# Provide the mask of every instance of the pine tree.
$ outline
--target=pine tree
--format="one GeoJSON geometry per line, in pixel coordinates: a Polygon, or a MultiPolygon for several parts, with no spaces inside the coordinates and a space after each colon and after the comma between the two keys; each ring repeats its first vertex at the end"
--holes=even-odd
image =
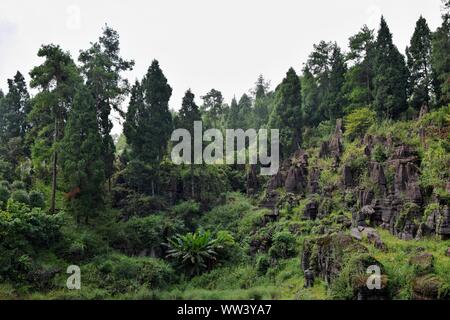
{"type": "Polygon", "coordinates": [[[415,30],[410,42],[410,46],[406,48],[407,64],[409,72],[408,87],[410,107],[418,111],[424,103],[428,107],[433,96],[433,78],[431,62],[431,32],[425,19],[421,16],[417,22],[415,30]]]}
{"type": "Polygon", "coordinates": [[[206,127],[218,128],[220,126],[222,118],[224,115],[224,100],[221,92],[215,89],[211,89],[206,95],[201,97],[203,100],[202,112],[206,113],[206,127]]]}
{"type": "Polygon", "coordinates": [[[318,103],[318,87],[315,79],[313,75],[310,71],[308,66],[306,64],[303,70],[303,75],[301,79],[302,97],[302,104],[304,121],[304,125],[313,127],[319,124],[318,103]]]}
{"type": "Polygon", "coordinates": [[[105,179],[104,163],[102,159],[103,148],[102,147],[102,138],[99,132],[95,102],[89,89],[84,86],[80,86],[75,95],[65,128],[64,137],[61,142],[61,152],[60,159],[62,175],[65,188],[69,195],[73,190],[77,190],[73,197],[68,197],[68,210],[76,216],[78,223],[83,215],[87,225],[89,217],[96,215],[103,205],[103,186],[105,179]]]}
{"type": "Polygon", "coordinates": [[[373,101],[373,60],[375,40],[374,37],[374,31],[364,25],[360,32],[349,38],[349,45],[350,51],[347,55],[347,60],[353,63],[346,75],[346,79],[345,90],[347,99],[350,105],[347,109],[353,109],[371,105],[373,101]]]}
{"type": "Polygon", "coordinates": [[[119,36],[117,32],[106,25],[98,42],[92,43],[91,48],[80,53],[79,60],[82,64],[82,70],[87,82],[90,91],[94,98],[94,102],[96,107],[100,133],[102,137],[103,158],[105,163],[105,174],[109,182],[109,190],[111,187],[111,179],[114,169],[114,162],[115,148],[111,133],[113,126],[110,116],[112,110],[117,111],[120,115],[124,115],[120,106],[129,88],[127,80],[122,78],[121,73],[128,70],[132,70],[135,61],[127,61],[120,57],[120,49],[119,36]]]}
{"type": "Polygon", "coordinates": [[[384,18],[382,17],[379,31],[377,37],[375,49],[374,82],[374,108],[379,118],[398,118],[401,113],[405,111],[407,106],[406,99],[407,80],[408,74],[403,55],[397,49],[392,40],[392,35],[384,18]]]}
{"type": "Polygon", "coordinates": [[[270,86],[270,82],[266,81],[262,75],[260,75],[256,83],[255,82],[255,87],[252,92],[254,100],[253,117],[253,122],[252,126],[256,129],[262,128],[267,125],[269,118],[269,106],[271,102],[271,94],[269,91],[270,86]]]}
{"type": "Polygon", "coordinates": [[[450,54],[449,56],[450,48],[450,1],[444,2],[444,12],[442,25],[432,34],[432,66],[434,74],[434,89],[436,94],[437,102],[443,105],[450,103],[450,54]]]}
{"type": "Polygon", "coordinates": [[[30,96],[28,92],[25,80],[23,76],[20,72],[17,72],[13,79],[8,79],[8,92],[0,105],[0,152],[5,155],[8,156],[8,146],[14,145],[14,157],[8,157],[10,164],[17,165],[21,157],[29,156],[29,148],[25,141],[25,137],[29,130],[29,123],[27,117],[30,111],[30,96]]]}
{"type": "Polygon", "coordinates": [[[269,90],[270,86],[270,82],[265,80],[263,75],[261,73],[258,77],[256,84],[255,82],[255,87],[253,90],[252,94],[253,94],[255,99],[257,99],[262,98],[266,96],[269,90]]]}
{"type": "Polygon", "coordinates": [[[343,88],[345,81],[345,76],[347,69],[344,56],[341,52],[340,48],[335,44],[332,51],[330,63],[330,70],[329,87],[326,95],[325,104],[328,110],[328,119],[333,121],[343,116],[343,108],[346,103],[343,88]]]}
{"type": "MultiPolygon", "coordinates": [[[[173,129],[172,116],[169,110],[169,102],[172,92],[172,88],[168,85],[167,80],[159,66],[158,61],[154,60],[148,70],[148,71],[141,84],[137,84],[132,88],[132,92],[129,109],[126,116],[126,121],[124,125],[124,132],[128,142],[132,148],[133,154],[136,159],[155,168],[157,168],[167,150],[168,142],[173,129]]],[[[152,193],[155,194],[155,183],[156,177],[154,177],[152,185],[152,193]]]]}
{"type": "Polygon", "coordinates": [[[71,106],[76,87],[82,81],[78,70],[69,53],[64,52],[59,46],[51,45],[46,45],[41,47],[38,53],[38,57],[46,57],[44,63],[36,67],[30,72],[32,88],[39,88],[41,91],[34,97],[32,109],[29,117],[31,122],[32,128],[29,135],[33,141],[32,152],[32,156],[35,166],[39,167],[41,163],[52,159],[51,172],[52,181],[51,186],[51,197],[50,212],[55,212],[57,180],[57,175],[58,155],[60,150],[59,143],[63,135],[65,122],[67,118],[67,113],[71,106]]]}
{"type": "Polygon", "coordinates": [[[237,126],[236,128],[245,130],[251,127],[252,105],[252,99],[247,94],[243,94],[239,101],[239,110],[237,126]]]}
{"type": "Polygon", "coordinates": [[[271,114],[269,122],[269,127],[272,129],[280,129],[280,152],[283,159],[285,159],[293,153],[296,149],[300,147],[301,139],[302,120],[301,99],[301,87],[300,80],[293,68],[290,68],[282,82],[277,89],[274,108],[271,114]]]}
{"type": "MultiPolygon", "coordinates": [[[[189,131],[191,135],[191,146],[194,146],[194,121],[201,121],[201,114],[199,108],[195,102],[195,96],[190,89],[184,95],[182,102],[182,106],[179,112],[179,126],[189,131]]],[[[191,172],[191,195],[193,199],[195,196],[195,186],[194,165],[195,167],[194,151],[192,147],[190,168],[191,172]]]]}
{"type": "Polygon", "coordinates": [[[345,80],[346,66],[344,57],[336,43],[321,41],[318,45],[314,45],[314,50],[310,55],[306,67],[314,77],[317,85],[317,110],[318,122],[325,120],[334,120],[342,115],[342,110],[345,104],[343,87],[345,80]]]}
{"type": "Polygon", "coordinates": [[[230,110],[228,114],[227,123],[227,128],[230,129],[234,129],[239,128],[240,107],[236,99],[236,97],[233,97],[232,102],[231,100],[230,110]]]}

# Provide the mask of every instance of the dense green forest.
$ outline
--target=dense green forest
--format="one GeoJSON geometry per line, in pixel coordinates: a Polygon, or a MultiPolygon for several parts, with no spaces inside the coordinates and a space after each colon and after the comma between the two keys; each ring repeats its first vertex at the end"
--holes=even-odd
{"type": "Polygon", "coordinates": [[[198,100],[189,88],[176,111],[168,109],[173,88],[155,59],[142,79],[130,84],[123,75],[134,67],[134,60],[122,57],[118,32],[106,24],[99,38],[76,57],[56,44],[43,45],[37,53],[43,62],[29,71],[29,84],[19,71],[8,82],[8,92],[0,92],[0,299],[450,299],[450,3],[445,0],[441,26],[432,31],[424,17],[419,17],[409,45],[403,54],[395,45],[387,22],[382,16],[378,31],[365,26],[349,39],[348,48],[340,48],[336,42],[317,42],[299,74],[292,67],[274,90],[261,74],[250,92],[227,103],[219,90],[212,89],[198,100]],[[174,129],[183,128],[193,133],[194,121],[202,121],[204,128],[233,129],[279,129],[281,166],[275,176],[261,176],[258,165],[173,164],[170,157],[174,143],[169,140],[174,129]],[[71,264],[81,268],[81,290],[71,290],[66,286],[71,264]],[[367,289],[368,268],[375,265],[381,270],[381,288],[367,289]],[[114,114],[123,119],[123,133],[118,137],[112,136],[114,114]]]}

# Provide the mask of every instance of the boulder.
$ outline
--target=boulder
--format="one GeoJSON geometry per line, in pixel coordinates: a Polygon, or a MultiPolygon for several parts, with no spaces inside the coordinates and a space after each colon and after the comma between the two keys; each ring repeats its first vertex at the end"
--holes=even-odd
{"type": "Polygon", "coordinates": [[[360,209],[355,218],[356,222],[356,226],[361,227],[366,227],[367,225],[366,220],[370,218],[373,213],[375,212],[372,206],[367,205],[360,209]]]}
{"type": "Polygon", "coordinates": [[[323,141],[325,142],[322,142],[319,153],[319,157],[322,159],[330,156],[329,143],[328,141],[323,141]]]}
{"type": "Polygon", "coordinates": [[[413,299],[420,300],[434,300],[438,298],[440,289],[442,284],[439,278],[431,274],[420,276],[413,280],[413,287],[412,285],[413,293],[413,299]]]}
{"type": "Polygon", "coordinates": [[[319,179],[320,177],[320,170],[317,168],[313,168],[310,172],[308,180],[309,180],[309,192],[313,194],[318,194],[320,191],[319,179]]]}
{"type": "Polygon", "coordinates": [[[343,174],[342,178],[343,184],[345,189],[351,188],[355,185],[355,181],[354,180],[352,171],[350,167],[346,165],[343,168],[343,174]]]}
{"type": "Polygon", "coordinates": [[[380,163],[376,162],[370,162],[368,167],[369,171],[369,175],[374,184],[378,187],[383,194],[385,194],[387,190],[387,184],[384,172],[383,167],[380,163]]]}
{"type": "Polygon", "coordinates": [[[379,234],[374,228],[367,227],[363,227],[359,226],[361,227],[353,228],[351,230],[351,236],[355,239],[360,241],[366,238],[368,242],[373,245],[377,248],[381,250],[385,250],[387,248],[381,239],[381,238],[379,234]]]}
{"type": "Polygon", "coordinates": [[[336,126],[335,131],[329,143],[329,151],[332,156],[339,157],[342,155],[343,150],[343,146],[342,142],[343,138],[342,127],[342,119],[338,119],[337,121],[336,119],[336,126]]]}
{"type": "Polygon", "coordinates": [[[350,236],[351,234],[352,238],[357,239],[355,240],[361,241],[363,238],[362,234],[358,228],[352,228],[351,231],[350,236]]]}
{"type": "Polygon", "coordinates": [[[414,266],[418,274],[422,275],[425,274],[432,273],[434,270],[434,258],[432,254],[430,253],[425,252],[418,255],[414,256],[409,259],[409,263],[414,266]]]}
{"type": "Polygon", "coordinates": [[[444,240],[450,239],[450,211],[448,206],[444,206],[440,211],[440,215],[439,222],[437,226],[437,230],[436,231],[439,236],[444,240]]]}
{"type": "Polygon", "coordinates": [[[309,220],[315,220],[318,214],[318,206],[319,206],[316,200],[311,200],[310,202],[306,204],[303,215],[303,217],[309,220]]]}

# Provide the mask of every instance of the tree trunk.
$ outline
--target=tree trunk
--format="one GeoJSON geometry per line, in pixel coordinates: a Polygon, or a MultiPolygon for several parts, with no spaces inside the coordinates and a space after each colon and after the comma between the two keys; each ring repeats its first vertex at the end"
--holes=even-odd
{"type": "Polygon", "coordinates": [[[191,194],[193,200],[195,196],[195,190],[194,173],[194,166],[195,165],[191,164],[191,194]]]}
{"type": "Polygon", "coordinates": [[[56,116],[55,118],[54,139],[53,144],[55,149],[54,150],[53,156],[52,173],[52,182],[51,199],[50,213],[55,213],[56,209],[56,197],[57,177],[57,166],[58,154],[56,148],[57,139],[58,133],[58,121],[56,116]]]}

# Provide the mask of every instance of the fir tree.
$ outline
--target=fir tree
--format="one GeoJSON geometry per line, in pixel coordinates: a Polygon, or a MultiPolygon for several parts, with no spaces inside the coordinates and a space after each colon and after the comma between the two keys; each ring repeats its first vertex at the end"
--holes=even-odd
{"type": "Polygon", "coordinates": [[[406,99],[407,80],[408,74],[403,55],[397,49],[392,40],[392,35],[384,18],[382,17],[375,48],[374,83],[374,108],[379,118],[398,118],[401,113],[405,111],[407,106],[406,99]]]}
{"type": "Polygon", "coordinates": [[[112,109],[122,115],[123,111],[119,108],[129,88],[127,80],[122,78],[121,73],[128,70],[132,70],[135,61],[127,61],[120,57],[119,35],[116,31],[106,25],[98,42],[91,44],[91,48],[80,53],[79,60],[82,64],[82,70],[87,82],[90,91],[94,98],[94,102],[96,107],[100,133],[102,137],[102,146],[103,150],[102,154],[105,164],[105,174],[109,182],[109,190],[111,186],[111,178],[114,168],[113,161],[114,163],[115,148],[111,133],[113,126],[110,116],[112,109]]]}
{"type": "Polygon", "coordinates": [[[301,139],[302,118],[301,103],[301,87],[300,80],[293,68],[290,68],[282,82],[277,89],[274,108],[271,114],[269,122],[269,127],[273,129],[280,129],[280,150],[281,156],[285,159],[293,153],[296,149],[300,147],[301,139]]]}
{"type": "MultiPolygon", "coordinates": [[[[182,102],[182,106],[179,112],[179,126],[189,131],[191,135],[191,146],[194,146],[194,121],[201,121],[201,114],[199,108],[195,102],[195,96],[190,89],[184,95],[182,102]]],[[[194,151],[192,147],[191,156],[190,172],[191,176],[191,195],[193,199],[195,196],[195,184],[194,165],[195,167],[194,151]]]]}
{"type": "Polygon", "coordinates": [[[408,87],[410,106],[414,109],[418,111],[423,104],[429,105],[433,95],[433,78],[431,62],[431,32],[425,19],[421,16],[417,22],[416,27],[409,46],[406,50],[407,64],[409,71],[408,87]]]}
{"type": "Polygon", "coordinates": [[[51,196],[50,211],[55,213],[57,180],[57,172],[59,148],[59,143],[63,135],[65,122],[67,118],[67,113],[71,106],[76,87],[81,81],[79,72],[69,53],[64,52],[59,46],[51,45],[41,46],[41,48],[38,53],[38,57],[46,57],[44,63],[36,67],[30,72],[31,79],[31,87],[42,90],[34,97],[33,102],[32,110],[29,117],[31,122],[32,128],[29,135],[33,141],[32,151],[32,155],[35,166],[39,167],[42,162],[52,159],[51,172],[52,181],[51,186],[51,196]]]}
{"type": "MultiPolygon", "coordinates": [[[[151,166],[156,169],[161,161],[167,150],[168,142],[173,128],[172,121],[172,116],[169,110],[169,102],[172,92],[172,88],[168,85],[167,80],[159,66],[158,61],[154,60],[148,70],[148,71],[141,84],[136,84],[132,89],[132,94],[129,109],[126,116],[126,122],[124,125],[124,132],[128,142],[132,148],[133,154],[136,159],[151,166]]],[[[155,194],[155,176],[152,183],[152,193],[155,194]]]]}
{"type": "Polygon", "coordinates": [[[236,97],[233,97],[232,102],[231,100],[230,110],[228,114],[227,123],[227,128],[230,129],[234,129],[239,128],[238,124],[239,126],[240,107],[236,99],[236,97]]]}
{"type": "Polygon", "coordinates": [[[353,63],[346,75],[346,83],[345,85],[346,97],[351,107],[347,109],[352,109],[371,105],[373,101],[373,60],[375,40],[374,37],[374,31],[370,29],[365,25],[358,33],[349,39],[349,45],[350,51],[347,55],[347,60],[353,63]]]}
{"type": "Polygon", "coordinates": [[[14,157],[8,157],[8,159],[14,166],[17,165],[21,157],[29,156],[29,148],[25,141],[26,135],[29,130],[29,123],[27,117],[30,111],[31,106],[30,101],[30,96],[28,92],[25,80],[23,76],[20,72],[17,72],[13,79],[8,79],[8,92],[0,105],[0,152],[5,155],[8,155],[8,146],[14,145],[14,157]]]}
{"type": "Polygon", "coordinates": [[[224,100],[221,92],[215,89],[211,89],[206,95],[201,97],[203,100],[202,112],[206,113],[206,126],[215,128],[219,127],[221,121],[224,114],[224,100]]]}
{"type": "Polygon", "coordinates": [[[450,26],[450,1],[444,2],[443,24],[432,34],[432,66],[434,74],[434,89],[436,94],[437,102],[443,105],[447,105],[450,101],[450,26]]]}
{"type": "Polygon", "coordinates": [[[82,86],[77,91],[68,117],[67,124],[65,128],[64,137],[61,142],[61,159],[60,157],[62,175],[65,189],[69,194],[75,190],[73,197],[68,197],[68,210],[76,215],[78,223],[83,215],[87,224],[89,217],[96,215],[103,206],[103,186],[105,179],[104,163],[102,159],[103,148],[102,147],[102,138],[98,129],[97,115],[95,105],[95,101],[90,92],[86,87],[82,86]]]}
{"type": "Polygon", "coordinates": [[[311,109],[317,109],[317,123],[324,120],[334,120],[342,115],[342,110],[345,104],[343,87],[345,80],[346,66],[344,57],[336,43],[321,41],[318,45],[314,45],[314,50],[310,55],[306,67],[314,77],[317,85],[317,107],[311,109]]]}
{"type": "Polygon", "coordinates": [[[237,126],[236,128],[245,130],[249,128],[251,126],[252,104],[252,99],[247,94],[243,94],[239,101],[239,110],[237,126]]]}

